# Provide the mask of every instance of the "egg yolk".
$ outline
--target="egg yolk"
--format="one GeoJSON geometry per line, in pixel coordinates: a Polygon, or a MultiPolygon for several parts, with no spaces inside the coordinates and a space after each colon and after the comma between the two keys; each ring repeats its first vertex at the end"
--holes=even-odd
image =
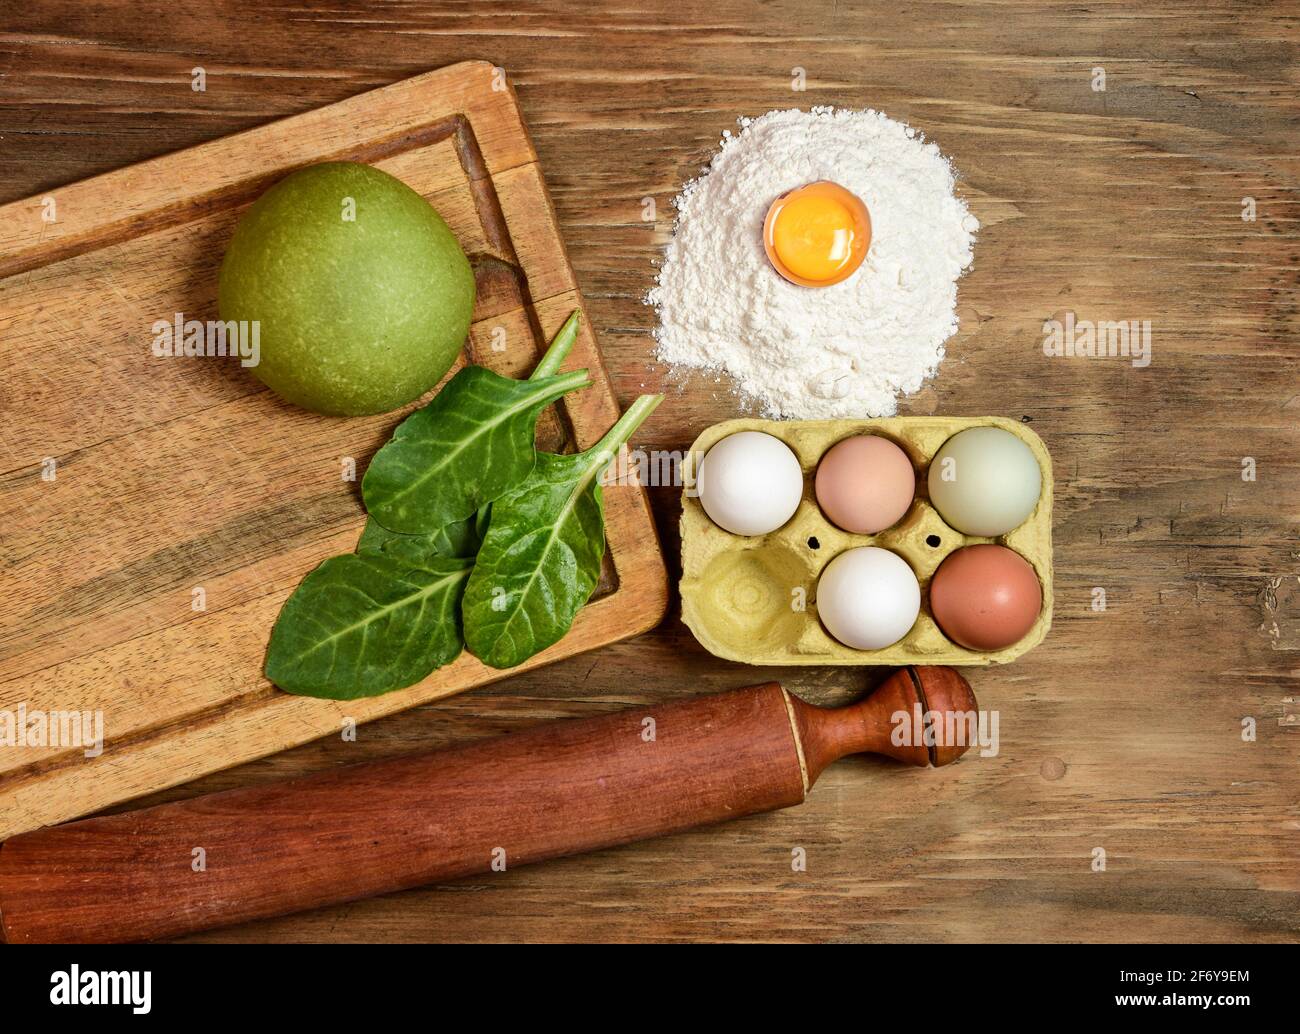
{"type": "Polygon", "coordinates": [[[780,273],[794,282],[812,286],[834,283],[845,278],[855,270],[865,254],[870,238],[870,225],[865,206],[852,194],[835,184],[820,181],[791,192],[774,203],[768,217],[765,243],[770,257],[780,273]]]}

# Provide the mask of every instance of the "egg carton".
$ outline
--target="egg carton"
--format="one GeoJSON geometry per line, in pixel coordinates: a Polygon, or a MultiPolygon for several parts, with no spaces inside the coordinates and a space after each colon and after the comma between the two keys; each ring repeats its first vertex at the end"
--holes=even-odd
{"type": "Polygon", "coordinates": [[[1040,438],[1020,422],[1002,417],[914,417],[856,420],[796,421],[733,419],[710,427],[695,440],[685,461],[681,534],[683,575],[680,584],[683,618],[699,642],[715,656],[756,665],[986,665],[1010,662],[1041,642],[1050,627],[1053,603],[1051,529],[1053,481],[1050,455],[1040,438]],[[1007,534],[991,538],[967,535],[949,526],[929,501],[927,481],[930,460],[950,437],[962,430],[982,426],[997,426],[1015,435],[1031,449],[1043,474],[1039,503],[1025,521],[1007,534]],[[929,583],[941,562],[957,548],[991,541],[1009,547],[1030,562],[1042,585],[1042,609],[1033,627],[1021,640],[998,651],[966,649],[945,637],[929,608],[929,583]],[[751,430],[769,433],[791,447],[804,473],[803,495],[795,514],[778,530],[761,536],[740,536],[722,529],[707,516],[694,491],[697,463],[713,445],[734,433],[751,430]],[[859,546],[880,546],[904,557],[918,577],[922,595],[920,616],[904,639],[880,650],[859,650],[838,642],[824,628],[817,615],[816,586],[822,570],[837,555],[859,546]],[[813,483],[819,459],[839,440],[863,433],[879,434],[900,446],[910,458],[917,476],[916,495],[904,517],[892,527],[874,535],[850,534],[832,524],[817,505],[813,483]]]}

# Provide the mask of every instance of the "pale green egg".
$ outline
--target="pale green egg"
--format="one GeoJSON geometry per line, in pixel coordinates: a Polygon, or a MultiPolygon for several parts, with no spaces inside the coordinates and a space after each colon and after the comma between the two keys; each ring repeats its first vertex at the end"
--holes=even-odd
{"type": "Polygon", "coordinates": [[[1005,534],[1022,524],[1033,511],[1041,494],[1042,474],[1037,461],[1029,447],[1017,436],[1001,428],[988,426],[970,428],[948,438],[930,463],[928,482],[930,499],[944,520],[956,530],[974,536],[994,537],[1005,534]]]}

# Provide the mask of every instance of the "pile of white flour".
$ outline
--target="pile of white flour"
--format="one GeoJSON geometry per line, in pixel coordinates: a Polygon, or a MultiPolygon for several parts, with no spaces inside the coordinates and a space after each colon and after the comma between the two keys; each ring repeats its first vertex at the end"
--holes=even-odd
{"type": "Polygon", "coordinates": [[[944,342],[957,330],[956,281],[970,263],[977,220],[955,194],[953,169],[934,144],[924,142],[918,132],[875,111],[817,109],[774,111],[756,119],[741,119],[739,135],[727,131],[704,176],[687,184],[676,201],[678,217],[655,287],[646,298],[658,311],[657,356],[669,365],[721,371],[766,415],[781,418],[831,418],[893,415],[898,394],[915,393],[944,357],[944,342]],[[787,283],[770,265],[761,240],[768,206],[780,193],[816,180],[832,180],[859,196],[869,208],[873,233],[864,265],[844,282],[821,289],[787,283]]]}

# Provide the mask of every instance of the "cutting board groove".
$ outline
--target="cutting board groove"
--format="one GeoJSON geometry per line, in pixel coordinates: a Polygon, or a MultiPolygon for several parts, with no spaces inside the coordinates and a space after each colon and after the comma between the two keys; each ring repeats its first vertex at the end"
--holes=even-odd
{"type": "MultiPolygon", "coordinates": [[[[0,837],[84,814],[380,716],[504,677],[467,655],[415,687],[371,700],[336,702],[289,696],[261,676],[266,641],[280,606],[302,576],[325,557],[352,549],[364,520],[357,484],[342,477],[343,461],[354,460],[357,477],[405,412],[348,420],[316,416],[281,402],[232,360],[155,358],[150,352],[152,322],[182,311],[187,319],[215,319],[215,278],[225,244],[242,209],[279,177],[302,165],[343,158],[374,163],[414,186],[446,217],[472,260],[479,292],[465,358],[513,376],[525,376],[570,311],[583,306],[533,151],[510,89],[495,89],[493,66],[475,61],[439,70],[319,110],[0,207],[0,357],[9,373],[0,389],[5,434],[0,459],[0,712],[102,712],[106,745],[98,758],[68,746],[0,747],[0,837]],[[193,609],[195,589],[203,589],[204,609],[193,609]],[[52,197],[56,220],[41,218],[52,197]]],[[[515,671],[530,668],[642,632],[660,621],[667,603],[667,574],[644,492],[633,485],[606,488],[608,547],[602,583],[566,638],[515,671]]],[[[597,440],[621,411],[586,319],[567,368],[589,367],[595,384],[542,415],[538,440],[547,449],[583,448],[597,440]]]]}

